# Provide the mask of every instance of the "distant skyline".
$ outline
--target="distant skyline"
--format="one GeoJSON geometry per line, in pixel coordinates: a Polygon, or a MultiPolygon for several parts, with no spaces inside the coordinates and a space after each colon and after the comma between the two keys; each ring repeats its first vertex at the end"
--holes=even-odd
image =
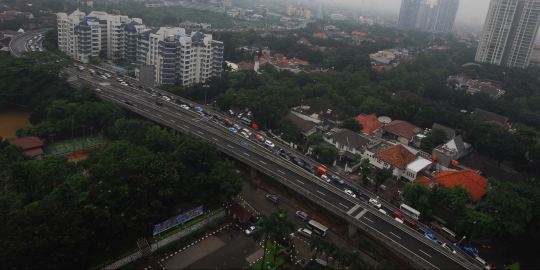
{"type": "MultiPolygon", "coordinates": [[[[461,0],[456,18],[456,22],[460,22],[468,24],[483,24],[485,20],[490,1],[491,0],[461,0]]],[[[402,0],[337,0],[327,1],[320,1],[328,4],[333,3],[347,4],[364,8],[383,10],[388,10],[389,12],[398,14],[402,0]]]]}

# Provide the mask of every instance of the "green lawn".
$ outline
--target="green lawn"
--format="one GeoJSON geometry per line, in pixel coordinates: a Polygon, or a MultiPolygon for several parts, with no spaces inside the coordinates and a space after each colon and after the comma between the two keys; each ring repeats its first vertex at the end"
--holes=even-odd
{"type": "MultiPolygon", "coordinates": [[[[283,253],[283,252],[285,248],[280,246],[280,247],[277,252],[278,254],[275,261],[274,260],[274,253],[276,248],[276,244],[270,244],[267,251],[267,255],[265,256],[264,263],[264,268],[262,269],[275,269],[279,267],[285,263],[285,259],[281,258],[280,254],[283,253]]],[[[261,264],[263,263],[263,259],[260,259],[249,268],[255,270],[260,270],[261,268],[261,264]]]]}

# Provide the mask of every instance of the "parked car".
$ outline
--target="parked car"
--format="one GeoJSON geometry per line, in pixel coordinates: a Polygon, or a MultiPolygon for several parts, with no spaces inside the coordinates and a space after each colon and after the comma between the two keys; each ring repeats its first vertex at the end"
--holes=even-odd
{"type": "Polygon", "coordinates": [[[278,204],[279,200],[278,197],[273,195],[267,194],[266,197],[266,199],[270,201],[275,204],[278,204]]]}
{"type": "Polygon", "coordinates": [[[253,234],[259,230],[260,230],[260,227],[254,226],[250,226],[249,228],[245,230],[245,234],[248,236],[252,235],[253,234]]]}
{"type": "Polygon", "coordinates": [[[235,115],[233,111],[231,110],[229,110],[229,114],[232,116],[234,116],[235,115]]]}
{"type": "Polygon", "coordinates": [[[351,190],[345,189],[344,192],[348,195],[353,197],[356,198],[356,196],[351,190]]]}
{"type": "Polygon", "coordinates": [[[307,229],[301,228],[299,228],[297,232],[299,235],[309,238],[313,237],[312,236],[312,231],[307,229]]]}
{"type": "Polygon", "coordinates": [[[307,213],[300,211],[296,211],[296,214],[295,215],[301,219],[305,221],[307,221],[309,219],[309,215],[307,213]]]}
{"type": "Polygon", "coordinates": [[[237,118],[240,119],[242,118],[243,114],[244,113],[241,113],[237,115],[237,118]]]}

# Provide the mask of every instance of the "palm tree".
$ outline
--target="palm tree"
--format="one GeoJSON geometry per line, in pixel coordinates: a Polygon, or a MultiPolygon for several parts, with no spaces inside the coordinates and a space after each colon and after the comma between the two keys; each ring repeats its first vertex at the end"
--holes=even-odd
{"type": "Polygon", "coordinates": [[[280,241],[283,239],[290,240],[290,234],[294,231],[295,227],[294,223],[288,220],[288,212],[282,209],[278,209],[278,211],[271,214],[270,219],[273,224],[274,232],[274,240],[276,243],[276,249],[274,253],[274,260],[275,260],[280,241]]]}
{"type": "Polygon", "coordinates": [[[325,250],[326,254],[326,260],[328,263],[329,259],[329,255],[332,255],[337,248],[336,244],[335,243],[331,243],[328,245],[327,246],[325,250]]]}
{"type": "Polygon", "coordinates": [[[358,251],[353,251],[355,252],[349,252],[347,258],[349,267],[350,266],[352,266],[353,269],[369,269],[370,267],[369,263],[368,262],[363,260],[360,255],[358,251]]]}
{"type": "Polygon", "coordinates": [[[373,170],[373,166],[370,164],[369,159],[362,159],[360,169],[360,173],[362,177],[363,183],[365,185],[369,184],[368,183],[368,175],[371,174],[372,170],[373,170]]]}
{"type": "Polygon", "coordinates": [[[254,241],[259,242],[263,241],[264,250],[263,255],[263,260],[261,265],[261,269],[265,268],[264,267],[264,265],[265,257],[267,252],[267,248],[268,240],[274,237],[274,222],[270,219],[263,215],[258,219],[257,226],[261,228],[260,229],[254,233],[254,241]]]}
{"type": "Polygon", "coordinates": [[[310,251],[313,251],[313,249],[316,249],[316,253],[314,254],[321,254],[324,248],[324,247],[326,240],[322,238],[317,236],[317,237],[312,238],[310,242],[310,251]]]}
{"type": "Polygon", "coordinates": [[[344,262],[347,252],[344,247],[340,247],[342,248],[336,249],[333,253],[333,265],[337,259],[337,263],[338,261],[337,269],[340,269],[340,267],[344,262]]]}
{"type": "Polygon", "coordinates": [[[381,270],[391,270],[393,269],[389,264],[387,260],[383,260],[376,268],[376,269],[381,270]]]}

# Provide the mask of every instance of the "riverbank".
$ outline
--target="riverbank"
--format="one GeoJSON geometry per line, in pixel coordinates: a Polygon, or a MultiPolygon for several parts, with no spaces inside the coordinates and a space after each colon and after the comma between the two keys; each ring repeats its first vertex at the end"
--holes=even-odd
{"type": "Polygon", "coordinates": [[[30,125],[29,118],[30,114],[20,107],[14,106],[7,106],[0,109],[0,137],[5,138],[12,138],[16,137],[16,131],[18,128],[30,125]]]}

